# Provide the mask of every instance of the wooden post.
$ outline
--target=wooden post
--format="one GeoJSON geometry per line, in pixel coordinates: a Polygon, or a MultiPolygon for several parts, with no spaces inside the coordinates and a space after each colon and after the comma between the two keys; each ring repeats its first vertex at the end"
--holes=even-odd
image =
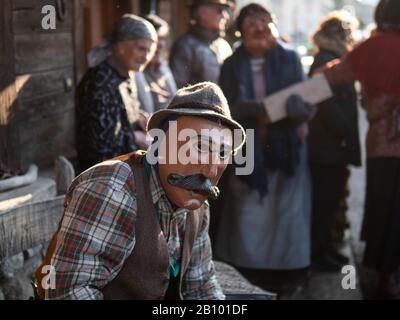
{"type": "Polygon", "coordinates": [[[77,85],[82,78],[84,74],[86,69],[85,44],[84,36],[85,32],[84,27],[84,5],[83,0],[74,0],[73,13],[73,28],[74,46],[75,82],[77,85]]]}
{"type": "Polygon", "coordinates": [[[174,8],[173,6],[174,13],[174,17],[178,17],[179,18],[173,20],[174,22],[173,27],[172,25],[174,35],[176,38],[180,36],[185,33],[188,29],[189,24],[190,20],[189,11],[187,4],[189,3],[189,1],[175,0],[176,1],[172,1],[174,8]]]}
{"type": "Polygon", "coordinates": [[[130,8],[131,12],[135,14],[139,14],[140,10],[140,7],[139,0],[130,0],[130,8]]]}
{"type": "Polygon", "coordinates": [[[15,69],[15,62],[12,13],[12,0],[2,0],[0,3],[0,88],[0,164],[2,163],[9,169],[25,169],[20,167],[20,162],[18,150],[18,132],[17,128],[18,108],[15,69]]]}

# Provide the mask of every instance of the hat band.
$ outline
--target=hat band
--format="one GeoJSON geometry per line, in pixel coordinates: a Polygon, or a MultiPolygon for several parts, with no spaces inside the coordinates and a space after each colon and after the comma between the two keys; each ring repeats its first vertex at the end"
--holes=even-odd
{"type": "Polygon", "coordinates": [[[221,116],[230,117],[230,114],[228,114],[220,107],[216,105],[205,104],[196,102],[190,102],[186,103],[183,103],[172,106],[168,106],[170,107],[167,109],[174,110],[185,108],[207,109],[210,110],[214,111],[221,115],[221,116]]]}

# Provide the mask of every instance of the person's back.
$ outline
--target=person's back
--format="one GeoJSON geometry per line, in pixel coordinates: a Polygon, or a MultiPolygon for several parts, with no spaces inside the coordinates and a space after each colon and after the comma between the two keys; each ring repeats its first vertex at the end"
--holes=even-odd
{"type": "Polygon", "coordinates": [[[369,157],[383,157],[400,156],[400,136],[396,133],[396,129],[393,122],[389,120],[392,116],[390,109],[396,109],[400,95],[400,57],[400,31],[387,31],[385,32],[377,32],[358,46],[351,52],[345,58],[342,63],[335,65],[325,71],[325,73],[331,85],[336,86],[342,85],[356,79],[361,82],[365,99],[365,105],[370,125],[367,141],[367,152],[369,157]]]}
{"type": "MultiPolygon", "coordinates": [[[[313,192],[312,207],[312,256],[314,267],[324,271],[339,272],[344,264],[348,264],[348,258],[342,255],[337,251],[332,235],[337,217],[340,211],[342,221],[346,221],[344,209],[341,212],[341,204],[346,202],[347,182],[349,175],[348,165],[360,165],[361,160],[358,127],[358,113],[357,109],[358,99],[354,82],[333,89],[334,97],[320,104],[315,117],[310,123],[309,146],[309,158],[313,192]]],[[[343,11],[329,13],[323,20],[312,38],[314,43],[318,50],[310,70],[311,77],[322,67],[331,61],[343,57],[351,49],[353,42],[353,31],[358,27],[358,21],[348,13],[343,11]]]]}
{"type": "MultiPolygon", "coordinates": [[[[309,146],[310,162],[330,164],[345,164],[360,165],[360,149],[358,129],[358,112],[357,110],[358,98],[354,83],[334,89],[334,98],[327,102],[321,104],[315,117],[310,123],[309,146]]],[[[328,50],[322,49],[317,54],[310,69],[310,75],[330,61],[340,58],[338,55],[328,50]]]]}
{"type": "Polygon", "coordinates": [[[366,247],[363,260],[363,265],[376,271],[379,276],[372,292],[367,293],[369,298],[377,298],[400,299],[400,289],[393,286],[393,280],[399,267],[400,251],[400,157],[400,10],[400,2],[396,0],[381,0],[376,9],[375,18],[377,25],[377,31],[367,40],[362,43],[349,53],[341,62],[327,67],[323,72],[332,87],[338,87],[358,79],[362,84],[369,124],[369,128],[367,136],[367,181],[365,209],[361,237],[366,243],[366,247]]]}

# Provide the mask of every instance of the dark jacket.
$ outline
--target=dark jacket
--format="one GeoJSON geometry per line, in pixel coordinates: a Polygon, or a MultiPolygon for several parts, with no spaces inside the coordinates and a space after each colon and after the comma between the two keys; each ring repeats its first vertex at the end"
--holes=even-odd
{"type": "MultiPolygon", "coordinates": [[[[358,166],[361,165],[360,145],[359,138],[357,101],[357,95],[354,84],[342,86],[334,89],[334,98],[320,104],[316,115],[310,124],[309,145],[309,158],[311,163],[334,165],[346,165],[350,164],[358,166]]],[[[315,60],[310,70],[310,74],[330,61],[339,58],[339,55],[331,51],[321,49],[319,53],[315,56],[315,60]]]]}
{"type": "Polygon", "coordinates": [[[217,83],[220,73],[220,68],[225,59],[232,54],[231,46],[226,41],[214,32],[194,25],[189,31],[175,42],[171,50],[170,59],[170,66],[172,71],[178,88],[199,83],[197,82],[209,81],[217,83]]]}
{"type": "Polygon", "coordinates": [[[88,70],[78,86],[76,93],[76,144],[80,171],[83,171],[96,164],[108,159],[137,150],[137,146],[135,142],[134,131],[138,129],[136,122],[139,116],[139,103],[136,86],[133,80],[122,76],[106,61],[105,61],[97,66],[88,70]]]}

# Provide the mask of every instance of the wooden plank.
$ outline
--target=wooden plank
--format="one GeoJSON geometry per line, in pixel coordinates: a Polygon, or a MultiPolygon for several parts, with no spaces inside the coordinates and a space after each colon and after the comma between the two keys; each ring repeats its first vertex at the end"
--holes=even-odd
{"type": "Polygon", "coordinates": [[[8,211],[18,206],[35,202],[49,200],[57,196],[56,183],[53,179],[43,178],[39,177],[36,181],[26,186],[0,193],[0,214],[4,213],[4,211],[8,211]]]}
{"type": "Polygon", "coordinates": [[[11,13],[12,7],[12,0],[2,0],[0,3],[0,87],[0,161],[9,169],[20,169],[20,162],[18,150],[18,130],[17,126],[18,122],[18,107],[17,94],[15,82],[14,55],[13,37],[11,13]]]}
{"type": "Polygon", "coordinates": [[[69,157],[75,156],[75,118],[73,92],[66,94],[60,94],[53,96],[47,96],[33,100],[21,102],[21,112],[23,116],[20,121],[25,124],[20,129],[20,144],[24,147],[21,151],[21,163],[34,163],[40,166],[51,165],[58,155],[69,157]]]}
{"type": "Polygon", "coordinates": [[[69,66],[73,64],[73,46],[72,33],[53,33],[42,34],[15,35],[15,56],[16,74],[25,74],[33,72],[47,71],[60,68],[64,66],[69,66]]]}
{"type": "Polygon", "coordinates": [[[17,207],[10,211],[4,214],[0,214],[0,246],[0,260],[17,254],[23,251],[36,246],[46,241],[49,241],[55,232],[62,217],[64,206],[63,207],[64,195],[50,200],[17,207]]]}
{"type": "Polygon", "coordinates": [[[45,95],[51,95],[57,93],[61,93],[65,92],[72,91],[75,86],[74,83],[74,74],[73,67],[69,66],[64,68],[48,71],[31,74],[27,74],[21,75],[17,77],[17,90],[19,99],[25,100],[34,98],[39,97],[45,95]]]}
{"type": "Polygon", "coordinates": [[[18,10],[31,9],[35,8],[35,4],[36,0],[13,0],[13,10],[18,10]]]}
{"type": "MultiPolygon", "coordinates": [[[[53,118],[66,112],[71,112],[74,108],[74,92],[68,93],[62,93],[54,95],[45,96],[34,99],[33,100],[21,101],[20,106],[21,117],[21,121],[25,124],[29,121],[30,123],[39,121],[46,122],[53,118]]],[[[21,135],[21,142],[25,141],[21,135]]]]}
{"type": "Polygon", "coordinates": [[[51,5],[56,7],[56,0],[37,0],[35,1],[30,1],[15,7],[13,12],[13,16],[14,34],[35,33],[52,33],[72,31],[73,23],[73,3],[69,0],[65,2],[66,13],[64,18],[61,22],[60,18],[56,20],[56,30],[46,30],[42,28],[42,20],[44,16],[41,11],[45,5],[51,5]]]}
{"type": "Polygon", "coordinates": [[[35,133],[38,132],[38,135],[43,139],[37,138],[32,139],[31,143],[24,147],[23,153],[21,155],[21,159],[22,163],[30,163],[34,162],[41,167],[52,165],[58,155],[63,155],[69,158],[74,158],[76,155],[75,148],[74,132],[69,129],[74,126],[74,118],[70,115],[66,115],[65,120],[57,119],[54,120],[54,125],[46,128],[46,130],[40,130],[40,127],[36,125],[35,129],[31,131],[35,133]],[[51,137],[44,132],[49,132],[55,135],[51,137]]]}

